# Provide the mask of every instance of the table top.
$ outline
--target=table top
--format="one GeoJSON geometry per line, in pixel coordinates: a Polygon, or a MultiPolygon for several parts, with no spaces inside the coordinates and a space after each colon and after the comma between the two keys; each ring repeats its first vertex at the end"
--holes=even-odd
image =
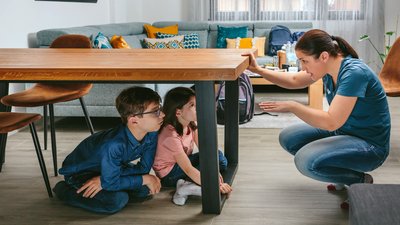
{"type": "Polygon", "coordinates": [[[219,80],[235,80],[246,69],[249,64],[249,58],[241,56],[242,53],[257,50],[249,49],[69,49],[65,48],[61,49],[20,48],[18,49],[0,49],[0,80],[17,82],[40,81],[121,81],[196,81],[219,80]]]}

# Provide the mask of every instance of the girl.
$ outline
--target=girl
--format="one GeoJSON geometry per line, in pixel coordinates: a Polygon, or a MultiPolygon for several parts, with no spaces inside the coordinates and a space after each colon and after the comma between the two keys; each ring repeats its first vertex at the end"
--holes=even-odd
{"type": "MultiPolygon", "coordinates": [[[[258,66],[252,54],[244,54],[250,58],[249,70],[261,75],[266,79],[282,87],[290,89],[303,88],[308,86],[319,79],[323,80],[327,100],[330,106],[328,111],[316,110],[293,101],[271,102],[263,102],[259,104],[261,109],[267,112],[292,112],[306,123],[295,125],[285,128],[280,134],[279,140],[282,147],[294,156],[295,164],[298,170],[306,176],[321,181],[335,183],[327,186],[329,191],[337,190],[355,183],[373,183],[372,176],[366,173],[375,169],[383,163],[389,152],[390,130],[391,126],[389,110],[385,92],[377,76],[365,63],[358,59],[357,53],[345,40],[339,37],[330,35],[324,31],[315,29],[307,32],[301,37],[295,48],[296,55],[300,62],[303,71],[296,73],[282,73],[263,69],[258,66]]],[[[341,204],[341,208],[348,208],[348,201],[341,204]]]]}
{"type": "MultiPolygon", "coordinates": [[[[199,168],[199,153],[193,153],[194,144],[198,145],[198,137],[196,121],[196,105],[195,94],[192,89],[183,87],[177,87],[169,91],[166,95],[163,110],[165,116],[163,125],[162,125],[158,139],[157,149],[153,168],[156,174],[161,180],[162,186],[171,187],[176,187],[176,191],[173,197],[173,202],[178,205],[184,205],[187,199],[188,195],[194,195],[201,196],[201,182],[199,168]]],[[[220,177],[220,189],[221,193],[226,194],[230,193],[233,189],[228,184],[223,182],[221,174],[220,177]]],[[[220,171],[226,170],[227,166],[227,160],[219,150],[219,163],[220,171]]]]}

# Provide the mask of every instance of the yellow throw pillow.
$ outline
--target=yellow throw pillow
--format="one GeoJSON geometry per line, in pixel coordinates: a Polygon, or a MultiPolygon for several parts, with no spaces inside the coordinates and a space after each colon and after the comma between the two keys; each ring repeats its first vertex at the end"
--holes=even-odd
{"type": "Polygon", "coordinates": [[[148,25],[150,24],[145,24],[144,27],[146,30],[148,39],[149,38],[156,38],[157,36],[156,37],[157,32],[176,35],[178,34],[178,24],[161,28],[159,28],[154,26],[148,25]]]}
{"type": "Polygon", "coordinates": [[[129,45],[122,36],[113,35],[115,36],[112,37],[110,42],[113,48],[125,48],[130,49],[131,47],[129,45]]]}
{"type": "Polygon", "coordinates": [[[239,37],[235,39],[226,39],[227,43],[227,48],[238,48],[242,49],[251,48],[256,48],[258,51],[258,56],[265,56],[265,46],[266,38],[264,37],[244,38],[241,38],[239,37]]]}

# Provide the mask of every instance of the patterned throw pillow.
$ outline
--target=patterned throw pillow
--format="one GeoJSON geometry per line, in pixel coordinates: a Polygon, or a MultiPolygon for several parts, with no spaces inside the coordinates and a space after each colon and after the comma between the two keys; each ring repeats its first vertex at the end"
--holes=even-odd
{"type": "Polygon", "coordinates": [[[144,41],[145,46],[150,49],[161,49],[165,48],[172,49],[182,49],[184,48],[183,44],[183,40],[184,36],[182,34],[181,36],[177,36],[169,38],[160,39],[150,38],[145,38],[144,41]]]}
{"type": "Polygon", "coordinates": [[[149,38],[156,38],[156,33],[158,32],[172,34],[177,35],[178,33],[178,24],[177,24],[170,26],[160,28],[158,27],[152,26],[148,24],[145,24],[144,27],[146,30],[148,39],[149,38]]]}
{"type": "Polygon", "coordinates": [[[247,36],[247,26],[239,27],[222,27],[218,25],[217,43],[216,47],[219,48],[226,48],[227,44],[226,42],[226,38],[228,38],[233,39],[238,37],[242,38],[246,38],[247,36]]]}
{"type": "Polygon", "coordinates": [[[131,47],[129,45],[122,36],[119,36],[115,35],[111,38],[110,42],[113,48],[125,48],[130,49],[131,47]]]}
{"type": "Polygon", "coordinates": [[[265,47],[266,37],[243,38],[239,38],[239,37],[235,39],[230,39],[228,38],[226,39],[227,43],[227,48],[238,48],[242,49],[251,48],[256,48],[258,51],[258,56],[265,56],[265,47]]]}
{"type": "Polygon", "coordinates": [[[96,37],[92,40],[92,46],[93,48],[106,49],[112,49],[112,47],[107,37],[105,36],[100,32],[99,32],[96,37]]]}
{"type": "MultiPolygon", "coordinates": [[[[199,36],[197,33],[190,33],[188,34],[184,34],[184,38],[183,43],[185,49],[196,49],[200,47],[199,36]]],[[[157,34],[157,38],[168,38],[176,36],[177,35],[174,35],[163,33],[158,32],[157,34]]]]}

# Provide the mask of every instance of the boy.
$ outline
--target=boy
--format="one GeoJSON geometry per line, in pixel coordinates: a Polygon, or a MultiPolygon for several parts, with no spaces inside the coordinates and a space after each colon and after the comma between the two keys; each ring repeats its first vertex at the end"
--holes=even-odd
{"type": "Polygon", "coordinates": [[[122,124],[114,128],[96,133],[82,141],[65,159],[59,173],[63,175],[65,180],[57,183],[53,190],[59,199],[70,205],[99,213],[111,214],[119,211],[130,201],[142,201],[159,192],[161,186],[160,181],[156,176],[149,174],[155,155],[157,143],[157,133],[163,121],[164,116],[160,102],[160,96],[154,91],[148,88],[140,87],[132,87],[122,91],[116,99],[116,106],[122,120],[122,124]]]}

